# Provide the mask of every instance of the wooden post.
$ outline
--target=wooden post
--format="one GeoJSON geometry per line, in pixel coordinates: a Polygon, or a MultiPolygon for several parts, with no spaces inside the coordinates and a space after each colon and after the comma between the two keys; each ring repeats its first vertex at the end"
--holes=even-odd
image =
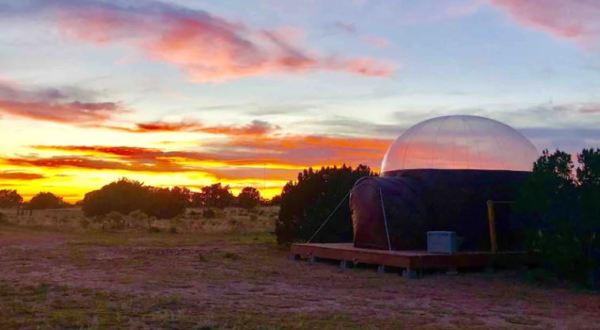
{"type": "Polygon", "coordinates": [[[498,249],[497,245],[496,226],[495,220],[494,203],[492,200],[488,200],[487,203],[488,220],[489,226],[490,241],[491,247],[491,252],[496,253],[498,249]]]}

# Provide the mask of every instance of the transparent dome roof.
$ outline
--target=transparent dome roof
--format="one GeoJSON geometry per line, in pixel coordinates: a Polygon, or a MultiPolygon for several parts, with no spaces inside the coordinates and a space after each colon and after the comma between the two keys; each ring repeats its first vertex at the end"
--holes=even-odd
{"type": "Polygon", "coordinates": [[[538,152],[531,142],[515,129],[503,123],[483,117],[464,115],[455,115],[434,118],[418,123],[403,133],[389,148],[384,157],[381,168],[382,173],[399,170],[410,169],[469,169],[531,171],[533,162],[538,158],[538,152]]]}

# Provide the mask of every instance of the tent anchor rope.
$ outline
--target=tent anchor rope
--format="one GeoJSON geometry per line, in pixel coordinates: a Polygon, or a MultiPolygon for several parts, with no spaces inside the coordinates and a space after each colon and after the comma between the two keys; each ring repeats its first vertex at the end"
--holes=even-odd
{"type": "Polygon", "coordinates": [[[349,190],[342,200],[341,200],[335,208],[323,222],[320,226],[315,232],[307,241],[306,243],[310,243],[315,237],[322,229],[325,225],[331,218],[350,194],[350,190],[349,190]]]}
{"type": "Polygon", "coordinates": [[[385,229],[387,240],[388,246],[388,250],[391,251],[391,243],[388,229],[387,220],[384,203],[383,196],[381,188],[379,188],[381,204],[382,211],[384,222],[385,229]]]}

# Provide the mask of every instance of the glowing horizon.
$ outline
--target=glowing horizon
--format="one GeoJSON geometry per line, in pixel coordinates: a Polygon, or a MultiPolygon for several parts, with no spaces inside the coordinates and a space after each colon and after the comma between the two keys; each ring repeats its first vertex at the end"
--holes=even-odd
{"type": "Polygon", "coordinates": [[[27,199],[40,191],[50,191],[74,203],[85,194],[124,176],[154,186],[184,186],[192,189],[218,182],[231,186],[235,194],[245,186],[254,186],[267,199],[279,193],[283,185],[307,167],[366,164],[377,171],[388,147],[404,130],[427,118],[456,114],[482,115],[509,124],[530,139],[539,150],[559,148],[571,153],[600,144],[600,56],[600,25],[595,17],[600,11],[600,4],[584,1],[553,0],[520,2],[512,0],[386,1],[235,1],[221,2],[178,0],[158,1],[106,0],[0,1],[0,142],[0,189],[15,189],[27,199]]]}

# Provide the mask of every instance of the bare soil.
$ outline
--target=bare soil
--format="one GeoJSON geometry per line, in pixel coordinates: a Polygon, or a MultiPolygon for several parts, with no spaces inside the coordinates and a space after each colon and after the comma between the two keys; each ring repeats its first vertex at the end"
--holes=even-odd
{"type": "Polygon", "coordinates": [[[592,329],[600,327],[600,295],[572,289],[540,287],[526,282],[515,272],[504,271],[491,274],[480,272],[462,273],[457,276],[429,274],[419,280],[407,280],[394,273],[378,274],[371,268],[341,269],[332,264],[320,263],[311,265],[305,262],[288,260],[287,251],[276,246],[270,233],[192,233],[104,232],[96,231],[78,232],[0,223],[0,328],[199,328],[340,328],[431,328],[471,328],[592,329]]]}

